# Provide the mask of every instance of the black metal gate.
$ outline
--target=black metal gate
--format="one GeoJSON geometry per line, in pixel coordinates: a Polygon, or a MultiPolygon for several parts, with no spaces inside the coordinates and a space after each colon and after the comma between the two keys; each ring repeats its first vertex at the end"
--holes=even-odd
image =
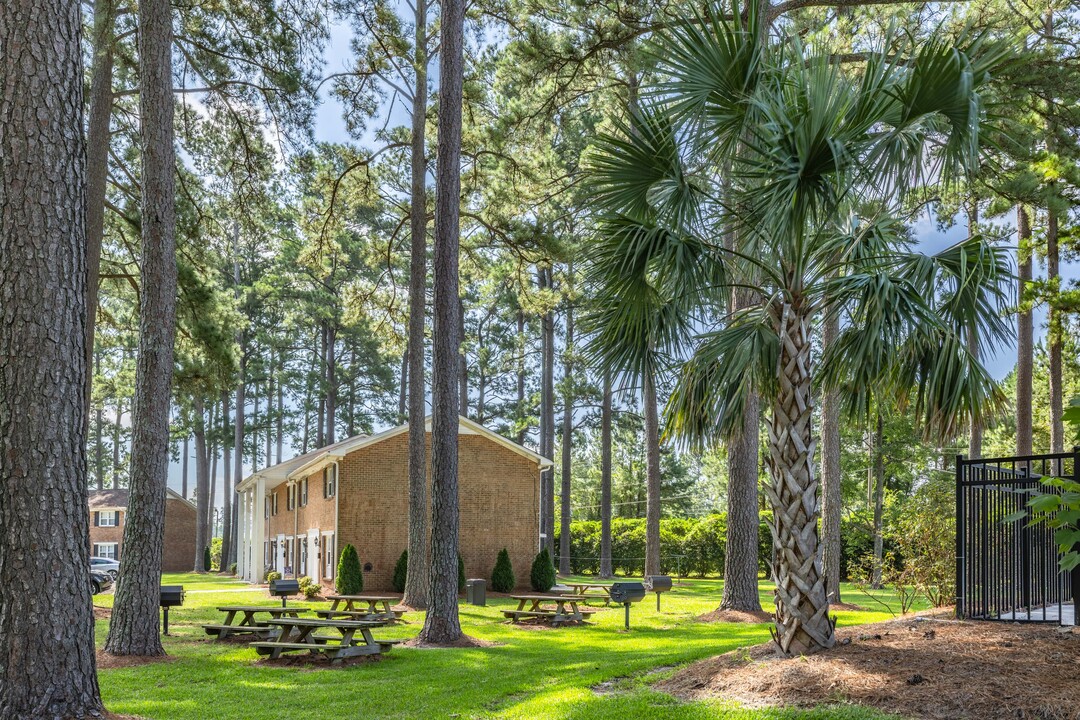
{"type": "Polygon", "coordinates": [[[1071,622],[1080,617],[1080,591],[1079,572],[1063,573],[1058,566],[1060,555],[1053,537],[1054,531],[1044,523],[1029,525],[1027,521],[1004,522],[1005,516],[1025,508],[1033,489],[1042,492],[1061,492],[1043,483],[1044,479],[1052,477],[1075,479],[1080,468],[1080,452],[1016,457],[966,460],[962,455],[956,458],[956,544],[957,616],[963,618],[1037,622],[1071,622]]]}

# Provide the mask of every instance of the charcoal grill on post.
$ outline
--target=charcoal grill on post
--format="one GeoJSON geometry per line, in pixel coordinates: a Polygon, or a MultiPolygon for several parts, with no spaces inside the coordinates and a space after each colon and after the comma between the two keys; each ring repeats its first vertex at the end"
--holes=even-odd
{"type": "Polygon", "coordinates": [[[299,584],[297,580],[293,579],[278,579],[270,581],[269,591],[272,596],[277,596],[281,597],[282,607],[287,607],[287,597],[299,593],[299,584]]]}
{"type": "Polygon", "coordinates": [[[618,582],[611,585],[610,592],[610,597],[612,602],[619,603],[624,606],[625,616],[625,628],[629,630],[630,607],[632,603],[639,602],[646,596],[646,589],[644,584],[640,582],[618,582]]]}
{"type": "Polygon", "coordinates": [[[670,576],[662,575],[650,575],[645,577],[644,585],[647,590],[656,594],[657,611],[660,612],[660,597],[661,593],[670,591],[672,587],[672,580],[670,576]]]}
{"type": "Polygon", "coordinates": [[[182,606],[184,599],[184,591],[183,586],[177,585],[162,585],[160,588],[160,598],[159,602],[160,606],[163,610],[163,619],[162,634],[168,637],[169,608],[173,606],[182,606]]]}

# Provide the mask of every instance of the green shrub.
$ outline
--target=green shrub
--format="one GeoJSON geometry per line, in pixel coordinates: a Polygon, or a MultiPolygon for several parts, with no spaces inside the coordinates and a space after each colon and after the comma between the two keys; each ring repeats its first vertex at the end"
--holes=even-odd
{"type": "Polygon", "coordinates": [[[237,571],[237,564],[238,563],[234,562],[230,564],[229,568],[229,572],[230,574],[235,576],[237,571]]]}
{"type": "Polygon", "coordinates": [[[492,575],[492,590],[496,592],[505,593],[511,592],[516,587],[516,581],[508,551],[504,548],[499,552],[495,566],[492,575]]]}
{"type": "Polygon", "coordinates": [[[303,576],[298,579],[299,588],[302,594],[308,599],[312,599],[318,597],[322,589],[321,584],[315,582],[308,576],[303,576]]]}
{"type": "Polygon", "coordinates": [[[203,566],[201,569],[208,572],[212,569],[212,560],[211,549],[209,545],[204,546],[203,559],[203,566]]]}
{"type": "Polygon", "coordinates": [[[335,582],[335,587],[339,594],[346,595],[354,595],[363,591],[363,576],[358,554],[353,544],[346,544],[342,549],[338,564],[335,582]]]}
{"type": "Polygon", "coordinates": [[[392,580],[392,585],[395,591],[399,593],[404,593],[407,577],[408,551],[404,550],[398,560],[393,573],[392,580]]]}
{"type": "Polygon", "coordinates": [[[265,582],[269,583],[275,580],[278,580],[282,578],[281,573],[276,571],[267,571],[265,578],[265,582]]]}
{"type": "Polygon", "coordinates": [[[466,582],[465,571],[463,560],[459,554],[457,559],[458,561],[458,593],[464,591],[466,582]]]}
{"type": "Polygon", "coordinates": [[[555,585],[556,581],[555,569],[550,556],[545,546],[537,555],[532,564],[530,576],[530,583],[533,590],[537,592],[546,592],[555,585]]]}
{"type": "Polygon", "coordinates": [[[694,522],[685,536],[682,545],[685,562],[679,567],[686,572],[691,572],[702,578],[710,574],[723,574],[726,544],[726,515],[713,514],[699,519],[694,522]]]}

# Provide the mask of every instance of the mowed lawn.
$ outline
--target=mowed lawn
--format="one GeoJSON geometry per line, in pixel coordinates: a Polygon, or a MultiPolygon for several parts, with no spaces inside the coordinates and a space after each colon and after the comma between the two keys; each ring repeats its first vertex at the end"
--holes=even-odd
{"type": "MultiPolygon", "coordinates": [[[[650,689],[652,683],[691,661],[769,640],[768,625],[695,622],[695,617],[717,607],[721,585],[719,580],[685,580],[662,599],[662,611],[657,613],[653,596],[632,608],[630,633],[624,632],[622,607],[595,612],[588,625],[555,629],[529,629],[507,625],[499,611],[514,604],[508,599],[490,598],[487,608],[461,604],[461,621],[466,634],[501,644],[496,647],[473,649],[414,649],[397,647],[380,660],[341,668],[267,665],[246,644],[213,642],[198,625],[222,620],[218,605],[274,603],[265,590],[214,575],[168,574],[162,584],[184,584],[187,594],[185,606],[171,610],[169,637],[163,639],[171,662],[100,671],[100,685],[109,711],[159,720],[225,720],[285,718],[309,720],[346,720],[374,718],[550,718],[793,719],[881,720],[890,717],[858,707],[836,706],[806,710],[746,710],[714,703],[684,703],[650,689]]],[[[866,611],[837,611],[840,625],[851,625],[890,619],[889,611],[849,585],[845,601],[866,607],[866,611]]],[[[377,630],[376,637],[409,638],[420,632],[422,613],[408,613],[407,623],[377,630]]],[[[767,610],[771,609],[771,586],[762,582],[761,597],[767,610]]],[[[96,622],[99,648],[106,637],[107,619],[96,622]]],[[[94,597],[96,606],[111,605],[111,595],[94,597]]],[[[897,605],[887,590],[879,599],[897,605]]]]}

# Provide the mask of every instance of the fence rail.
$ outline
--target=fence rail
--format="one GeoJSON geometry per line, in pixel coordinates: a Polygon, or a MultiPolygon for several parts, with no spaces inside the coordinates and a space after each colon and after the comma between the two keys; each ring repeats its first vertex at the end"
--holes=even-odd
{"type": "Polygon", "coordinates": [[[1076,479],[1080,466],[1080,451],[1066,453],[969,460],[957,455],[956,472],[956,542],[957,616],[963,618],[1040,622],[1062,622],[1066,617],[1066,609],[1074,600],[1071,575],[1060,571],[1058,546],[1054,539],[1054,530],[1044,523],[1033,525],[1025,521],[1005,522],[1006,516],[1025,508],[1033,493],[1061,492],[1043,482],[1048,478],[1076,479]]]}

